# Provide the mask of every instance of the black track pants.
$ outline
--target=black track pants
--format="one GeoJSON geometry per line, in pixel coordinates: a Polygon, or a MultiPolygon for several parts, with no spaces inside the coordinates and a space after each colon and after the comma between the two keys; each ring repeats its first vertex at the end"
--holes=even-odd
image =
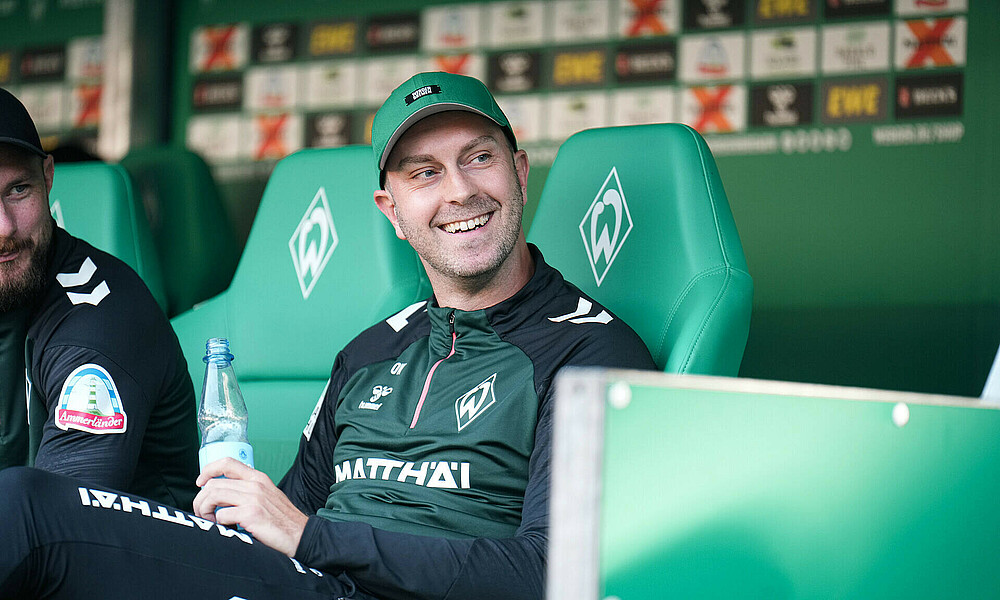
{"type": "Polygon", "coordinates": [[[345,597],[365,597],[352,594],[354,587],[348,579],[312,570],[244,534],[157,503],[86,485],[80,481],[30,468],[12,468],[0,472],[0,599],[39,598],[120,598],[189,600],[249,600],[286,598],[330,600],[345,597]]]}

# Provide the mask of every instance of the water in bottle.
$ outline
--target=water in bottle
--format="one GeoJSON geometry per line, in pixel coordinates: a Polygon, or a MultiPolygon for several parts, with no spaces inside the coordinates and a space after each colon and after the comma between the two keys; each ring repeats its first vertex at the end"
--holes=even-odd
{"type": "Polygon", "coordinates": [[[210,463],[225,457],[232,457],[253,468],[253,451],[247,436],[248,412],[240,390],[232,364],[233,356],[230,352],[228,338],[210,338],[206,344],[206,368],[198,419],[201,436],[201,447],[199,451],[199,463],[202,470],[210,463]]]}

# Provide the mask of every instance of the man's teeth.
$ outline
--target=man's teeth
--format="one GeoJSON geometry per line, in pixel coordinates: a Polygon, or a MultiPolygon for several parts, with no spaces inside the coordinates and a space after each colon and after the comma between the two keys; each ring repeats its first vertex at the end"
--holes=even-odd
{"type": "Polygon", "coordinates": [[[466,231],[475,229],[486,224],[489,219],[489,215],[483,215],[470,220],[451,223],[441,226],[448,233],[454,233],[458,231],[466,231]]]}

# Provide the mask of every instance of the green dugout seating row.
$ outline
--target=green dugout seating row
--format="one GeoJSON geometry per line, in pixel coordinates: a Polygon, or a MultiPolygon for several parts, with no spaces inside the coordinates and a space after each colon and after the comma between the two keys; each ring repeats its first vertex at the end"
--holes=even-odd
{"type": "Polygon", "coordinates": [[[227,288],[238,259],[239,247],[208,167],[200,157],[184,149],[155,148],[131,152],[120,164],[93,162],[57,164],[50,199],[51,210],[58,223],[69,232],[123,260],[141,276],[167,315],[177,314],[227,288]]]}
{"type": "MultiPolygon", "coordinates": [[[[337,352],[362,329],[427,297],[431,292],[417,257],[407,243],[399,240],[371,198],[378,181],[368,146],[301,151],[279,162],[267,185],[246,246],[228,290],[173,320],[197,389],[202,383],[204,344],[208,337],[225,336],[231,340],[237,374],[250,412],[250,432],[258,468],[278,480],[294,458],[299,436],[322,392],[337,352]]],[[[551,170],[528,238],[570,279],[632,325],[649,346],[658,365],[670,372],[736,375],[746,339],[752,287],[733,220],[713,160],[700,135],[683,125],[667,125],[593,130],[577,134],[563,145],[551,170]],[[596,265],[587,257],[599,254],[596,265]]]]}

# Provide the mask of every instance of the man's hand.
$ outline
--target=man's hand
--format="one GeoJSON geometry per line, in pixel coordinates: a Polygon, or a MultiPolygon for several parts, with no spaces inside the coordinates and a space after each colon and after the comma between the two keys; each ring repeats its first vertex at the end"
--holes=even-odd
{"type": "Polygon", "coordinates": [[[240,525],[258,540],[290,557],[294,556],[306,524],[308,517],[298,510],[264,473],[255,470],[232,458],[225,458],[207,465],[197,479],[197,485],[202,488],[194,500],[194,511],[197,516],[226,525],[240,525]]]}

